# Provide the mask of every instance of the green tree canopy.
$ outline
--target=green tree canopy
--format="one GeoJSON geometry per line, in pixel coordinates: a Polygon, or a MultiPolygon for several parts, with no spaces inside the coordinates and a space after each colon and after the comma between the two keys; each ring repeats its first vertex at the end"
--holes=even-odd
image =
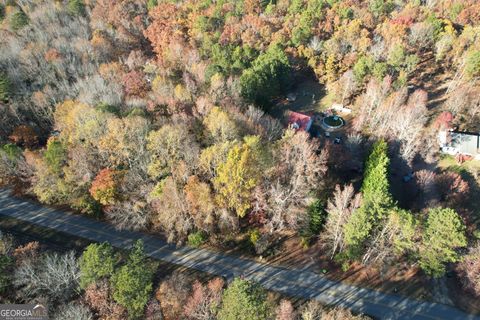
{"type": "Polygon", "coordinates": [[[465,70],[470,77],[480,76],[480,51],[473,51],[468,53],[466,59],[465,70]]]}
{"type": "Polygon", "coordinates": [[[86,288],[90,284],[98,280],[103,277],[109,277],[113,275],[115,266],[117,259],[115,256],[111,245],[105,242],[101,244],[91,244],[85,249],[80,258],[79,264],[81,273],[80,278],[80,284],[81,288],[86,288]]]}
{"type": "Polygon", "coordinates": [[[420,267],[428,274],[437,277],[445,274],[445,263],[454,262],[458,261],[458,254],[455,249],[466,246],[467,242],[465,234],[465,227],[459,215],[453,209],[445,208],[435,208],[429,210],[427,219],[425,223],[423,235],[420,250],[420,267]]]}
{"type": "Polygon", "coordinates": [[[14,265],[12,258],[6,255],[2,254],[0,256],[0,293],[4,293],[9,286],[10,286],[12,278],[12,269],[14,265]]]}
{"type": "Polygon", "coordinates": [[[152,280],[155,269],[148,261],[145,255],[142,240],[137,240],[132,249],[126,263],[115,272],[112,278],[112,284],[114,289],[113,296],[114,300],[126,308],[131,319],[135,319],[142,316],[144,308],[147,303],[153,288],[152,280]]]}
{"type": "Polygon", "coordinates": [[[242,96],[248,101],[256,104],[264,108],[269,106],[272,98],[281,94],[289,88],[290,72],[290,65],[287,57],[282,48],[278,45],[271,45],[267,51],[259,56],[253,63],[251,68],[245,70],[240,78],[241,92],[242,96]]]}
{"type": "Polygon", "coordinates": [[[248,281],[236,278],[223,293],[223,301],[218,314],[218,320],[260,320],[267,319],[270,314],[270,309],[265,298],[267,297],[265,290],[258,285],[248,281]]]}
{"type": "Polygon", "coordinates": [[[67,6],[68,12],[72,15],[81,15],[81,16],[85,15],[85,5],[83,1],[81,0],[69,0],[67,6]]]}
{"type": "Polygon", "coordinates": [[[9,80],[6,74],[4,73],[0,73],[0,101],[7,103],[11,95],[11,85],[9,80]]]}
{"type": "Polygon", "coordinates": [[[388,148],[387,143],[383,140],[379,140],[374,145],[365,166],[364,178],[361,189],[363,197],[362,205],[351,217],[348,222],[344,225],[345,241],[348,246],[348,258],[354,258],[363,252],[363,245],[366,239],[371,235],[373,230],[385,217],[390,210],[396,206],[389,191],[389,184],[387,175],[389,160],[387,153],[388,148]]]}
{"type": "Polygon", "coordinates": [[[29,19],[27,15],[20,8],[10,15],[10,26],[13,31],[17,31],[21,29],[29,23],[29,19]]]}
{"type": "Polygon", "coordinates": [[[45,161],[52,171],[56,173],[60,172],[64,163],[66,159],[66,150],[62,143],[58,140],[54,139],[50,139],[47,144],[47,149],[45,150],[44,157],[45,161]]]}
{"type": "Polygon", "coordinates": [[[361,189],[364,201],[362,205],[368,208],[369,214],[372,218],[377,220],[383,217],[386,211],[394,206],[394,202],[389,190],[388,172],[389,158],[387,154],[388,146],[384,140],[380,140],[374,144],[372,151],[367,160],[365,167],[365,171],[364,178],[361,189]]]}

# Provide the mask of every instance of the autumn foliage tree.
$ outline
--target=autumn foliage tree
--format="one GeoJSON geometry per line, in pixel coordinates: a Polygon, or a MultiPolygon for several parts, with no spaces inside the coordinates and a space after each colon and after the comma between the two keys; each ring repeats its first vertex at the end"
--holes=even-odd
{"type": "Polygon", "coordinates": [[[93,181],[89,191],[93,198],[100,203],[104,205],[109,205],[115,203],[119,196],[118,189],[120,180],[120,172],[113,169],[107,168],[103,168],[97,175],[93,181]]]}
{"type": "Polygon", "coordinates": [[[206,285],[202,285],[198,280],[192,285],[192,292],[185,305],[184,309],[184,313],[187,319],[204,320],[214,319],[215,317],[221,302],[224,282],[220,277],[209,281],[206,285]]]}
{"type": "Polygon", "coordinates": [[[38,145],[39,141],[39,137],[38,135],[32,127],[27,125],[20,125],[15,128],[9,137],[10,140],[16,144],[22,146],[29,148],[31,148],[38,145]]]}
{"type": "Polygon", "coordinates": [[[127,73],[123,76],[123,80],[124,88],[126,95],[129,96],[144,97],[148,90],[148,86],[143,73],[142,72],[133,70],[127,73]]]}
{"type": "Polygon", "coordinates": [[[262,145],[260,138],[257,136],[246,136],[242,144],[235,144],[228,153],[226,161],[218,166],[218,174],[214,180],[214,186],[217,192],[217,199],[221,205],[234,210],[239,217],[244,217],[251,205],[250,200],[253,189],[260,181],[262,170],[266,169],[268,165],[268,154],[262,145]]]}

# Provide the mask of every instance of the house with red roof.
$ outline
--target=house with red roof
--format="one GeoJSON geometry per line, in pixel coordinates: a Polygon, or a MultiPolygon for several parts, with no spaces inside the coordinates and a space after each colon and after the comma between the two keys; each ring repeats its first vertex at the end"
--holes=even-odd
{"type": "Polygon", "coordinates": [[[310,129],[313,123],[313,117],[299,112],[289,111],[288,116],[288,126],[298,131],[303,131],[308,132],[310,129]]]}

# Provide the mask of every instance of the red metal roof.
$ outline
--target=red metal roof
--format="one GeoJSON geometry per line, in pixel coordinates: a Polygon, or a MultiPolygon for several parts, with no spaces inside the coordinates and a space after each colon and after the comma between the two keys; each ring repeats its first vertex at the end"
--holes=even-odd
{"type": "Polygon", "coordinates": [[[311,116],[302,113],[291,111],[289,112],[288,121],[288,125],[293,127],[298,130],[304,131],[308,131],[311,124],[312,118],[311,116]]]}

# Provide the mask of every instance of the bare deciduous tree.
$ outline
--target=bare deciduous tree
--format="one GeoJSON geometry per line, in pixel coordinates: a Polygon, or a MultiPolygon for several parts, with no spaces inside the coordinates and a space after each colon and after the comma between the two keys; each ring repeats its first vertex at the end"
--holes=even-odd
{"type": "Polygon", "coordinates": [[[321,235],[321,240],[329,250],[332,258],[337,253],[342,252],[345,246],[344,237],[344,226],[354,211],[360,207],[361,199],[361,194],[355,194],[355,192],[352,184],[346,186],[342,189],[338,184],[332,198],[328,201],[327,206],[328,217],[325,226],[325,228],[321,235]]]}
{"type": "Polygon", "coordinates": [[[312,199],[310,192],[318,188],[322,185],[322,179],[327,169],[326,163],[327,157],[326,151],[318,152],[319,146],[317,141],[308,139],[308,134],[301,132],[296,132],[293,130],[287,130],[283,138],[279,141],[277,165],[273,174],[273,179],[263,188],[266,192],[265,198],[267,204],[265,208],[268,214],[268,226],[271,231],[288,229],[297,230],[303,226],[308,222],[308,218],[306,208],[312,199]]]}
{"type": "Polygon", "coordinates": [[[73,297],[77,292],[78,288],[79,272],[77,261],[74,252],[70,251],[69,253],[62,255],[55,253],[47,253],[36,263],[25,263],[16,269],[13,282],[19,293],[23,299],[33,299],[42,297],[51,302],[60,302],[67,301],[73,297]]]}
{"type": "Polygon", "coordinates": [[[366,248],[367,248],[362,258],[362,264],[379,264],[385,268],[403,254],[414,249],[413,237],[415,232],[415,223],[411,214],[405,211],[400,211],[396,212],[391,212],[386,220],[368,241],[366,248]]]}
{"type": "Polygon", "coordinates": [[[94,319],[93,315],[89,308],[84,305],[74,302],[68,304],[60,308],[60,309],[54,316],[54,320],[90,320],[94,319]]]}
{"type": "Polygon", "coordinates": [[[471,248],[469,252],[458,265],[457,269],[460,275],[460,278],[464,287],[465,288],[477,296],[480,296],[480,243],[478,243],[473,247],[471,248]]]}
{"type": "Polygon", "coordinates": [[[281,300],[279,305],[276,310],[276,320],[292,320],[296,319],[296,314],[294,309],[290,301],[283,299],[285,300],[281,300]]]}
{"type": "Polygon", "coordinates": [[[115,226],[117,228],[121,230],[125,229],[130,230],[144,230],[150,221],[150,213],[148,205],[145,201],[140,198],[136,198],[130,195],[129,199],[109,206],[105,208],[105,212],[107,219],[111,221],[115,226]]]}

